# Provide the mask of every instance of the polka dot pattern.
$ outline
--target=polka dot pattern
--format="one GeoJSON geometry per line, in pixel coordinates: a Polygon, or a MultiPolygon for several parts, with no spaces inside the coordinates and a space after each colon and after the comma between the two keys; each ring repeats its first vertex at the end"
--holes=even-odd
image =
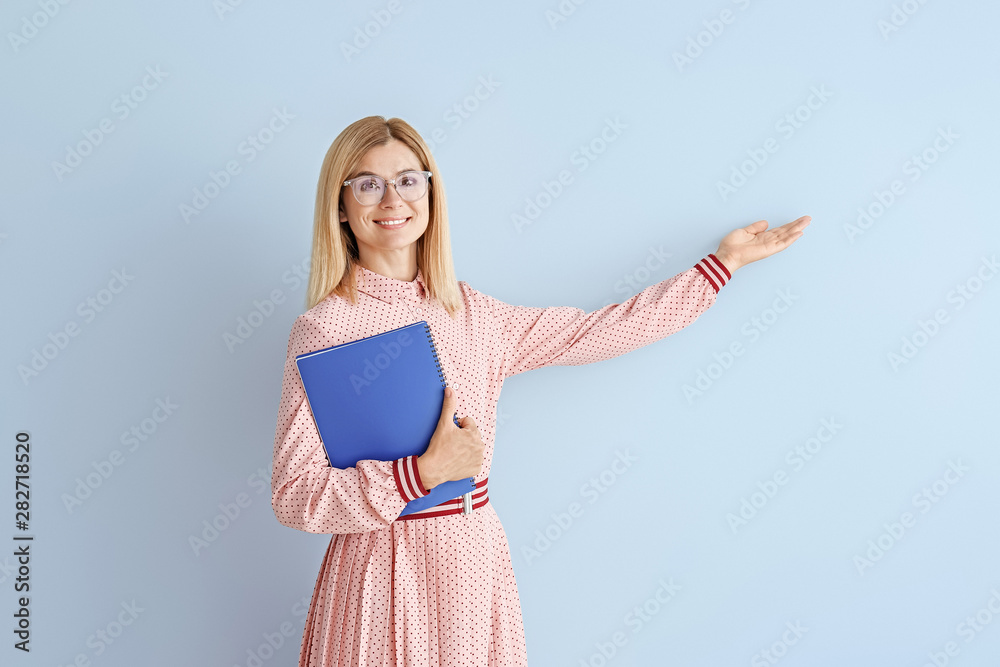
{"type": "Polygon", "coordinates": [[[314,587],[302,641],[298,666],[516,667],[526,665],[526,651],[520,604],[507,539],[499,518],[489,502],[470,513],[396,521],[408,501],[426,490],[406,473],[413,460],[361,461],[351,469],[330,468],[293,361],[297,355],[383,332],[421,320],[428,321],[446,379],[457,392],[459,417],[469,415],[476,421],[485,445],[484,463],[476,483],[488,478],[493,453],[497,403],[504,378],[547,365],[581,365],[615,357],[680,331],[711,306],[731,275],[712,254],[687,271],[648,287],[626,301],[588,313],[579,308],[512,306],[475,290],[463,281],[459,283],[465,306],[454,319],[426,293],[421,270],[412,282],[391,279],[357,265],[358,305],[332,295],[296,319],[290,332],[275,438],[272,477],[272,507],[283,525],[308,532],[333,534],[314,587]]]}

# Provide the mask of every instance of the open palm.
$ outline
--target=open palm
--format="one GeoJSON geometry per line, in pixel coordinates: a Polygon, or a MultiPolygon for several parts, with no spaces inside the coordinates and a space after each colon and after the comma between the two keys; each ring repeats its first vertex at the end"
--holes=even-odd
{"type": "Polygon", "coordinates": [[[803,235],[803,230],[811,221],[811,216],[804,216],[779,227],[768,230],[767,220],[759,220],[745,227],[734,230],[723,238],[715,254],[731,272],[737,268],[772,255],[786,248],[803,235]]]}

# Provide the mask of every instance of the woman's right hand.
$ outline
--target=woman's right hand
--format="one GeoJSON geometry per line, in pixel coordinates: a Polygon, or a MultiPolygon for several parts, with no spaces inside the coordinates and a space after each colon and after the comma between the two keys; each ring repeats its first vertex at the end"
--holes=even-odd
{"type": "Polygon", "coordinates": [[[446,387],[440,419],[425,453],[417,458],[417,470],[423,485],[428,491],[439,484],[447,481],[460,480],[478,475],[482,468],[485,447],[474,420],[468,416],[461,418],[458,425],[452,420],[457,408],[457,398],[452,387],[446,387]]]}

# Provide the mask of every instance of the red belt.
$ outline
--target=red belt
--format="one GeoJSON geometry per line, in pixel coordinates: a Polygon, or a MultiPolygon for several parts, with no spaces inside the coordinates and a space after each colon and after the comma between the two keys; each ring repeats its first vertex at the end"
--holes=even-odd
{"type": "MultiPolygon", "coordinates": [[[[428,508],[402,516],[397,517],[397,521],[435,517],[463,513],[463,497],[459,496],[428,508]]],[[[487,486],[488,478],[476,483],[476,489],[472,492],[473,510],[479,509],[488,503],[487,486]]]]}

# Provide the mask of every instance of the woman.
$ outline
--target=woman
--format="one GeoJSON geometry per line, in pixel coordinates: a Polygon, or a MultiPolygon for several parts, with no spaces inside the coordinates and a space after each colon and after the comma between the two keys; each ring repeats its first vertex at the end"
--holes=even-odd
{"type": "Polygon", "coordinates": [[[318,188],[307,311],[296,319],[290,333],[274,447],[271,504],[280,523],[307,532],[333,534],[315,585],[302,642],[299,665],[518,666],[527,664],[520,604],[505,532],[487,496],[499,394],[504,378],[545,365],[582,365],[618,356],[681,330],[708,309],[737,268],[782,250],[802,235],[808,216],[769,231],[764,220],[727,234],[716,251],[679,275],[650,286],[624,302],[587,313],[575,307],[514,307],[477,291],[454,277],[444,189],[435,161],[421,137],[404,120],[370,116],[351,124],[333,142],[323,162],[318,188]],[[428,321],[448,385],[438,425],[425,453],[392,461],[362,460],[353,468],[331,469],[314,424],[295,366],[295,356],[393,329],[421,320],[428,321]],[[475,477],[472,513],[463,514],[461,498],[399,518],[406,504],[444,481],[475,477]]]}

